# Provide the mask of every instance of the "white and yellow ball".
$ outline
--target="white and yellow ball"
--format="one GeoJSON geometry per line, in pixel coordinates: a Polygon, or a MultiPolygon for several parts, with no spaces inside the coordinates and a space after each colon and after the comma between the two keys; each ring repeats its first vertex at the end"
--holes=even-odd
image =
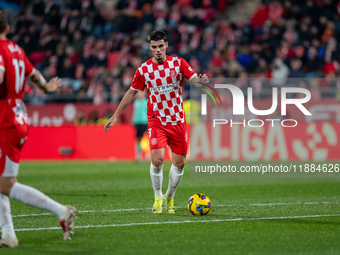
{"type": "Polygon", "coordinates": [[[190,198],[188,202],[188,211],[194,215],[206,215],[210,210],[211,206],[211,202],[209,198],[206,195],[199,193],[190,197],[190,198]]]}

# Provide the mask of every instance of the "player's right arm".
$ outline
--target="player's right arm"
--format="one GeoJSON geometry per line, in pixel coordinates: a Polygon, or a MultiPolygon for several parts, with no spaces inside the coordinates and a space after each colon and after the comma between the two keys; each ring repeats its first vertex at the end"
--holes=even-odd
{"type": "Polygon", "coordinates": [[[115,123],[119,116],[124,110],[134,99],[138,91],[143,91],[145,87],[145,80],[144,76],[140,74],[139,68],[138,68],[135,73],[133,81],[130,88],[126,93],[120,103],[116,111],[110,119],[106,124],[104,128],[104,132],[108,132],[112,125],[115,123]]]}
{"type": "Polygon", "coordinates": [[[114,114],[113,115],[106,124],[103,131],[108,132],[111,127],[117,120],[119,116],[124,110],[134,99],[138,91],[134,90],[130,88],[126,93],[123,98],[114,114]]]}

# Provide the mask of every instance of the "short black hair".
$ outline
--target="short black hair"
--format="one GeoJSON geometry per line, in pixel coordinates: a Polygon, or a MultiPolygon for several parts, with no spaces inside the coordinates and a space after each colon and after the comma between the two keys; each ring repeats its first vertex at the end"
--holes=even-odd
{"type": "Polygon", "coordinates": [[[152,33],[151,31],[147,37],[147,41],[150,43],[151,40],[157,41],[162,40],[167,41],[167,37],[165,32],[163,31],[152,31],[152,33]]]}
{"type": "Polygon", "coordinates": [[[0,33],[6,32],[5,31],[5,30],[8,24],[7,16],[5,14],[1,9],[0,12],[0,33]]]}

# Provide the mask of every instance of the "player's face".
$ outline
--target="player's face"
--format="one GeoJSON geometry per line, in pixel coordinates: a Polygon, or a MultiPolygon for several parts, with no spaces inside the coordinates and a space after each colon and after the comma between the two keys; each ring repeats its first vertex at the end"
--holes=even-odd
{"type": "Polygon", "coordinates": [[[166,42],[163,40],[159,40],[157,41],[151,40],[149,46],[154,58],[158,61],[160,61],[165,60],[166,54],[166,50],[168,46],[168,42],[166,42]]]}

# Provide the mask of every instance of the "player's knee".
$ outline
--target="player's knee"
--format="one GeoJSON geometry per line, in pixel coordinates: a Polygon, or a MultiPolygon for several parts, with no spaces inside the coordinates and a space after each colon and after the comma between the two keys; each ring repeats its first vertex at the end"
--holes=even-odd
{"type": "Polygon", "coordinates": [[[178,169],[182,169],[183,170],[185,165],[185,161],[176,161],[178,162],[173,162],[173,165],[177,167],[178,169]]]}
{"type": "Polygon", "coordinates": [[[0,193],[4,195],[9,196],[9,194],[11,190],[12,187],[16,181],[16,177],[15,179],[13,178],[1,178],[0,183],[0,193]]]}
{"type": "Polygon", "coordinates": [[[164,159],[158,158],[160,159],[156,159],[152,160],[152,164],[156,167],[159,167],[163,165],[163,163],[164,159]]]}

